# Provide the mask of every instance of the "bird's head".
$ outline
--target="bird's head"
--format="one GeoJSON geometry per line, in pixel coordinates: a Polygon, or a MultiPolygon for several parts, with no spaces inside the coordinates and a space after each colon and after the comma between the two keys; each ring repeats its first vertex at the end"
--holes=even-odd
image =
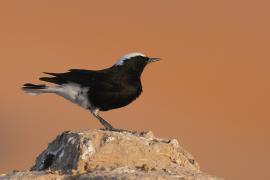
{"type": "Polygon", "coordinates": [[[159,61],[161,59],[159,58],[152,58],[148,57],[145,55],[141,53],[137,53],[138,52],[134,53],[130,53],[123,56],[114,64],[114,67],[124,68],[131,71],[136,71],[140,75],[145,67],[147,65],[153,62],[159,61]]]}

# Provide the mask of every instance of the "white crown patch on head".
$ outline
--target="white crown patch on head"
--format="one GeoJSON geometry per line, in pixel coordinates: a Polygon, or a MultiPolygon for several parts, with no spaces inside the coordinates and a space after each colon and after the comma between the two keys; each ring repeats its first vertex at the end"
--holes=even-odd
{"type": "Polygon", "coordinates": [[[120,66],[124,64],[124,61],[133,57],[140,56],[146,57],[145,56],[145,55],[141,53],[135,52],[134,53],[130,53],[125,55],[118,59],[118,60],[115,64],[116,66],[120,66]]]}

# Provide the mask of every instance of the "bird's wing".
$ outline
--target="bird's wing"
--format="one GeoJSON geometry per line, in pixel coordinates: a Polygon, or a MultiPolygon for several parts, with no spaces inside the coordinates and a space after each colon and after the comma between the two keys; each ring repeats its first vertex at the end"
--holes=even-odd
{"type": "Polygon", "coordinates": [[[40,80],[57,84],[61,85],[62,84],[70,82],[77,83],[83,86],[91,86],[98,73],[97,71],[88,70],[76,69],[72,69],[67,72],[63,73],[57,73],[43,72],[54,77],[41,77],[40,80]]]}
{"type": "Polygon", "coordinates": [[[80,69],[71,69],[67,72],[63,73],[57,73],[43,72],[54,77],[41,77],[40,80],[53,83],[56,84],[60,84],[58,85],[64,84],[70,82],[76,83],[82,86],[85,86],[90,87],[98,91],[117,92],[121,90],[122,86],[118,81],[113,80],[111,74],[108,73],[108,71],[101,70],[99,71],[88,70],[80,69]]]}

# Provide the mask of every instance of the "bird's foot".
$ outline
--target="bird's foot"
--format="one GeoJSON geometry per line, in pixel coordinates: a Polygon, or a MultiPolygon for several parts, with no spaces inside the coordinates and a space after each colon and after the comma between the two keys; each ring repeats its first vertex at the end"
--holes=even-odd
{"type": "Polygon", "coordinates": [[[129,130],[123,129],[119,129],[112,127],[111,128],[107,128],[101,129],[107,131],[120,132],[125,132],[134,133],[134,132],[129,130]]]}

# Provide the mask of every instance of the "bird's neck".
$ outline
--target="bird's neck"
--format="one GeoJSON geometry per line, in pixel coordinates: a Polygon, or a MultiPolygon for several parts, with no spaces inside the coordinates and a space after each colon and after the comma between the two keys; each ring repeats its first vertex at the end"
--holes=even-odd
{"type": "Polygon", "coordinates": [[[120,75],[125,76],[126,79],[140,80],[141,75],[143,71],[143,68],[139,68],[127,67],[121,67],[117,66],[119,67],[113,67],[115,72],[119,72],[116,74],[122,74],[120,75]]]}

